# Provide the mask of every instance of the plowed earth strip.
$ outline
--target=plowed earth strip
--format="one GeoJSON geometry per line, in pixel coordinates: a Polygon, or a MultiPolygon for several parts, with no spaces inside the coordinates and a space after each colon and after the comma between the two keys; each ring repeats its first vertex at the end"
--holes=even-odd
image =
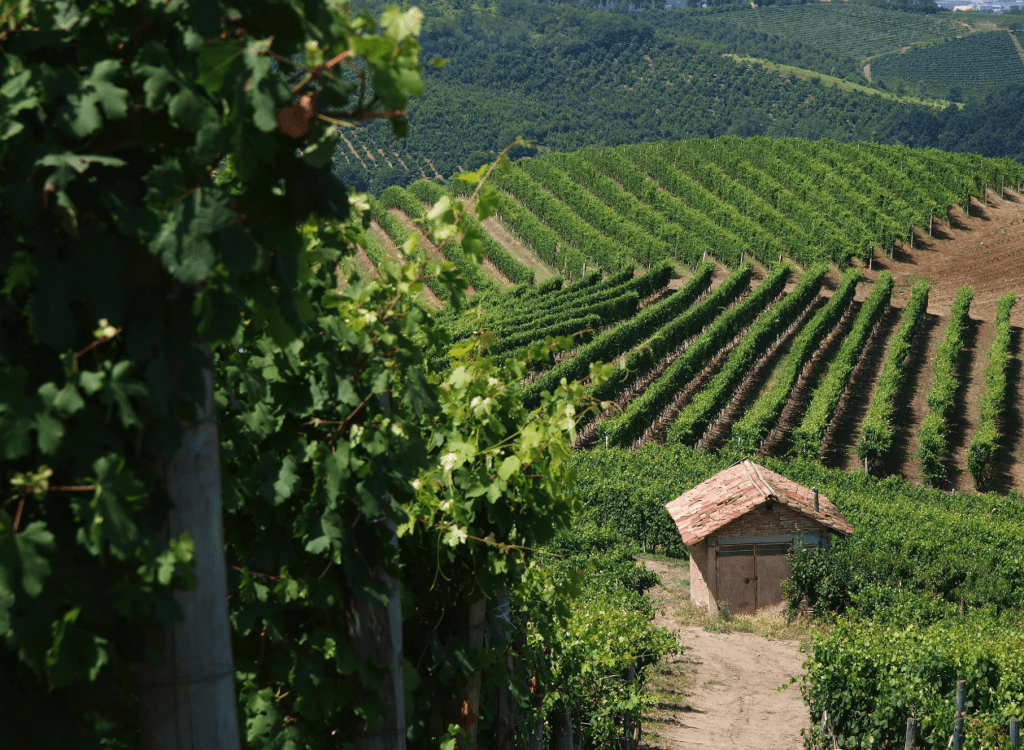
{"type": "MultiPolygon", "coordinates": [[[[975,489],[966,465],[967,447],[976,430],[989,347],[994,336],[994,322],[999,297],[1010,291],[1024,298],[1024,197],[1008,186],[1003,197],[989,190],[984,203],[972,198],[969,216],[959,207],[952,207],[949,221],[934,221],[933,237],[927,237],[927,229],[917,232],[913,248],[898,245],[893,258],[876,257],[873,270],[865,273],[873,281],[881,269],[890,270],[899,287],[909,287],[916,279],[925,278],[932,284],[928,312],[942,318],[939,328],[944,330],[956,292],[967,283],[975,292],[963,356],[964,374],[951,421],[950,439],[953,456],[950,466],[951,482],[945,487],[968,491],[975,489]]],[[[1011,397],[1007,406],[1004,429],[1007,435],[1007,449],[996,463],[991,487],[998,490],[1024,489],[1024,431],[1021,427],[1021,404],[1020,351],[1015,351],[1011,364],[1011,397]]],[[[1011,315],[1011,325],[1017,330],[1024,324],[1024,299],[1020,300],[1011,315]]],[[[924,414],[914,414],[907,427],[911,435],[916,435],[924,414]]],[[[930,351],[923,377],[928,377],[932,362],[930,351]]],[[[904,464],[904,472],[909,477],[917,476],[916,470],[908,471],[904,464]]]]}

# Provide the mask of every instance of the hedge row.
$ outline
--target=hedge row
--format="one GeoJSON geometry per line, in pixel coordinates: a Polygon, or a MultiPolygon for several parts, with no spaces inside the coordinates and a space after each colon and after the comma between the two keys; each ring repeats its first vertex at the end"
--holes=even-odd
{"type": "Polygon", "coordinates": [[[794,431],[793,442],[798,454],[805,457],[819,457],[825,435],[859,358],[874,327],[889,307],[894,282],[890,272],[882,271],[876,281],[872,293],[863,305],[855,320],[851,330],[847,335],[822,380],[814,390],[811,400],[800,426],[794,431]]]}
{"type": "Polygon", "coordinates": [[[1003,434],[1001,421],[1007,397],[1008,385],[1007,371],[1010,359],[1009,349],[1010,341],[1010,312],[1016,301],[1015,293],[1008,293],[1001,298],[998,304],[996,323],[996,335],[991,345],[986,373],[985,391],[981,403],[979,428],[968,449],[967,463],[976,485],[981,488],[988,479],[992,463],[1002,445],[1003,434]]]}
{"type": "Polygon", "coordinates": [[[627,351],[639,340],[643,340],[671,321],[679,317],[711,284],[714,264],[706,263],[701,266],[694,277],[683,287],[667,298],[648,307],[637,315],[614,329],[604,332],[573,357],[560,363],[528,385],[523,394],[524,403],[530,408],[537,406],[544,391],[551,391],[564,379],[568,382],[580,380],[587,376],[591,364],[601,361],[609,362],[627,351]]]}
{"type": "Polygon", "coordinates": [[[823,308],[817,312],[796,338],[787,355],[774,370],[763,393],[732,430],[732,436],[741,451],[750,454],[756,451],[777,422],[805,365],[811,358],[821,343],[836,325],[853,299],[857,285],[864,277],[858,269],[850,269],[843,276],[833,296],[823,308]]]}
{"type": "Polygon", "coordinates": [[[964,335],[971,303],[974,297],[973,289],[965,285],[957,293],[942,343],[938,346],[934,364],[935,381],[927,397],[929,409],[919,432],[920,442],[918,452],[922,474],[927,482],[932,483],[946,478],[946,467],[944,462],[949,456],[948,434],[949,418],[960,383],[957,371],[957,362],[964,345],[964,335]]]}
{"type": "Polygon", "coordinates": [[[702,334],[679,356],[675,359],[656,381],[649,385],[641,396],[631,402],[623,415],[605,421],[599,428],[599,433],[606,436],[610,443],[619,446],[627,446],[642,436],[644,432],[661,414],[675,398],[679,391],[705,367],[712,357],[755,320],[758,316],[783,289],[792,269],[783,263],[744,301],[717,317],[708,329],[702,334]]]}
{"type": "Polygon", "coordinates": [[[863,421],[861,438],[857,448],[859,457],[873,464],[883,460],[888,456],[893,443],[895,431],[894,419],[897,407],[897,399],[908,377],[910,353],[913,341],[927,308],[930,286],[926,281],[918,281],[912,289],[911,295],[902,315],[900,324],[891,340],[884,364],[871,403],[863,421]]]}
{"type": "Polygon", "coordinates": [[[786,297],[759,316],[730,355],[722,368],[682,411],[668,431],[665,441],[693,444],[703,435],[718,413],[728,404],[736,390],[769,348],[816,298],[821,288],[828,267],[822,263],[810,268],[793,290],[786,297]]]}

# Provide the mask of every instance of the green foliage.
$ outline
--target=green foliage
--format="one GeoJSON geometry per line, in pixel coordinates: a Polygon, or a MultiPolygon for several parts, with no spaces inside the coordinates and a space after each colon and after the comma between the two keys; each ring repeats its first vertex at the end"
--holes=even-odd
{"type": "Polygon", "coordinates": [[[1024,659],[1024,639],[1016,624],[979,613],[967,617],[946,619],[930,624],[910,623],[895,617],[890,623],[845,619],[814,638],[802,691],[811,709],[811,723],[820,723],[823,712],[827,711],[830,725],[841,747],[860,748],[902,744],[908,715],[917,717],[920,741],[924,747],[946,747],[954,725],[956,681],[962,678],[967,683],[965,735],[965,746],[1009,747],[1008,722],[1024,710],[1024,659]]]}
{"type": "Polygon", "coordinates": [[[821,287],[827,268],[823,263],[808,270],[790,293],[762,313],[744,334],[720,370],[680,413],[666,434],[666,441],[690,444],[700,440],[722,409],[726,407],[743,380],[759,362],[774,342],[779,339],[816,298],[821,287]]]}
{"type": "Polygon", "coordinates": [[[731,435],[740,451],[747,454],[755,453],[776,423],[805,366],[826,336],[832,331],[852,301],[858,283],[863,280],[863,274],[857,269],[850,269],[843,276],[831,299],[818,311],[797,336],[784,359],[776,366],[759,398],[733,426],[731,435]]]}
{"type": "Polygon", "coordinates": [[[918,453],[922,474],[928,482],[932,484],[947,477],[944,461],[949,458],[948,434],[949,420],[960,381],[957,369],[964,343],[964,335],[971,303],[974,298],[973,290],[968,286],[963,286],[958,292],[953,304],[943,341],[938,346],[933,366],[935,379],[927,398],[929,410],[919,430],[919,446],[918,453]]]}
{"type": "Polygon", "coordinates": [[[578,514],[571,532],[553,541],[535,571],[555,582],[575,582],[578,594],[570,601],[562,603],[569,615],[558,615],[555,608],[535,608],[533,624],[535,631],[528,640],[530,648],[547,653],[546,670],[538,685],[546,712],[556,711],[568,706],[580,715],[584,728],[584,746],[595,748],[608,747],[617,734],[616,717],[627,717],[637,721],[657,700],[646,688],[651,670],[663,655],[676,652],[676,638],[665,629],[653,626],[654,607],[650,599],[642,593],[657,583],[657,576],[645,570],[635,559],[636,548],[612,528],[596,523],[593,513],[578,514]],[[624,679],[631,667],[637,675],[632,684],[624,679]]]}
{"type": "Polygon", "coordinates": [[[567,381],[580,380],[589,374],[590,366],[599,362],[613,360],[630,349],[636,341],[646,339],[688,309],[710,287],[714,266],[707,262],[699,268],[696,274],[685,286],[659,302],[651,305],[635,316],[616,327],[602,333],[570,359],[561,362],[530,383],[524,391],[524,401],[528,404],[538,403],[543,392],[553,390],[564,377],[567,381]]]}
{"type": "Polygon", "coordinates": [[[793,440],[797,453],[804,457],[819,457],[825,435],[863,349],[875,326],[888,309],[894,282],[891,274],[883,270],[876,281],[872,293],[864,303],[838,352],[832,359],[826,373],[815,389],[800,426],[794,431],[793,440]]]}
{"type": "Polygon", "coordinates": [[[930,286],[926,281],[919,281],[914,286],[901,318],[900,324],[890,340],[885,362],[874,392],[871,404],[862,422],[861,440],[858,444],[858,456],[865,458],[871,463],[877,463],[885,460],[891,449],[895,432],[894,422],[898,398],[904,386],[910,367],[910,351],[921,321],[926,311],[930,286]]]}
{"type": "Polygon", "coordinates": [[[1020,86],[1024,81],[1024,70],[1011,34],[1006,31],[982,31],[959,38],[948,38],[932,45],[922,46],[900,53],[888,54],[871,61],[872,79],[882,82],[891,90],[905,89],[917,95],[964,100],[964,91],[971,94],[982,93],[987,89],[1020,86]],[[954,98],[950,92],[956,89],[962,94],[954,98]]]}
{"type": "Polygon", "coordinates": [[[1007,398],[1008,384],[1007,372],[1010,359],[1009,351],[1011,332],[1009,317],[1016,300],[1015,293],[1008,293],[999,299],[996,320],[996,335],[989,349],[989,361],[985,373],[985,390],[981,400],[979,427],[968,449],[967,464],[977,487],[982,488],[989,478],[992,462],[1003,445],[1002,417],[1007,398]]]}
{"type": "Polygon", "coordinates": [[[338,251],[321,247],[309,253],[299,228],[310,217],[335,221],[349,216],[349,193],[328,171],[338,128],[319,116],[352,122],[381,109],[401,110],[418,90],[418,13],[390,11],[381,19],[351,17],[315,0],[300,13],[290,6],[229,8],[221,3],[126,4],[113,2],[12,4],[1,32],[5,84],[0,92],[1,277],[0,318],[0,432],[4,437],[0,498],[0,656],[6,740],[14,747],[130,745],[138,741],[132,669],[153,656],[153,628],[182,617],[172,590],[191,586],[192,542],[184,535],[163,551],[154,540],[169,507],[160,468],[178,449],[185,421],[202,399],[209,354],[194,344],[221,345],[234,336],[244,315],[283,344],[312,320],[312,298],[320,293],[318,270],[332,267],[338,251]],[[358,82],[323,63],[341,53],[364,61],[374,88],[373,104],[358,97],[358,82]],[[302,108],[300,96],[318,98],[317,113],[302,108]]]}
{"type": "Polygon", "coordinates": [[[680,388],[695,377],[721,349],[749,326],[782,290],[791,271],[788,265],[782,264],[765,279],[751,295],[731,309],[718,316],[687,348],[684,353],[674,359],[661,375],[644,390],[643,394],[630,403],[623,414],[606,420],[599,427],[600,435],[606,435],[612,445],[626,447],[642,436],[644,432],[675,398],[680,388]]]}

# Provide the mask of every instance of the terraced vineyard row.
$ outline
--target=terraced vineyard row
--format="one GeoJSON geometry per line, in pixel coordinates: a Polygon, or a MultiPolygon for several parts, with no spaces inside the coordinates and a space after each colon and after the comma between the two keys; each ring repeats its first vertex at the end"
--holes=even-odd
{"type": "MultiPolygon", "coordinates": [[[[788,257],[804,267],[823,260],[845,266],[855,259],[867,263],[875,251],[911,241],[914,226],[929,227],[933,217],[946,218],[949,206],[983,195],[986,186],[997,189],[1024,179],[1024,167],[1015,162],[887,146],[781,139],[731,137],[594,149],[522,160],[506,172],[496,173],[495,184],[503,191],[499,217],[505,228],[543,262],[574,279],[596,266],[610,272],[669,261],[694,267],[706,257],[735,268],[747,256],[769,267],[788,257]]],[[[526,281],[529,272],[520,264],[488,255],[510,280],[526,281]]],[[[430,201],[430,190],[412,186],[417,199],[430,201]]],[[[400,191],[391,188],[392,204],[400,191]]]]}
{"type": "MultiPolygon", "coordinates": [[[[536,361],[522,385],[527,404],[535,405],[562,380],[588,382],[595,364],[613,362],[611,378],[589,386],[595,398],[610,405],[606,412],[581,415],[579,445],[637,446],[655,440],[713,449],[722,444],[752,453],[792,452],[816,459],[836,440],[835,429],[869,341],[887,341],[888,360],[854,441],[872,471],[887,470],[897,425],[894,417],[907,389],[909,353],[928,302],[927,285],[921,284],[903,305],[904,324],[893,333],[879,321],[893,318],[894,278],[884,271],[872,285],[858,267],[837,275],[832,268],[869,258],[875,243],[904,244],[934,217],[948,216],[951,205],[1024,178],[1020,165],[964,155],[943,155],[901,148],[732,138],[559,154],[521,162],[499,176],[501,222],[537,257],[565,270],[566,275],[535,286],[527,266],[474,222],[491,269],[476,267],[448,245],[446,255],[472,282],[495,339],[489,350],[496,357],[561,337],[573,337],[569,349],[536,361]],[[494,274],[521,282],[507,292],[494,274]]],[[[419,227],[429,207],[449,194],[443,186],[421,180],[408,189],[390,188],[370,204],[379,229],[408,253],[439,252],[419,227]]],[[[461,317],[444,309],[455,343],[479,326],[478,314],[461,317]]],[[[922,476],[941,483],[945,474],[935,466],[952,458],[921,453],[922,476]]],[[[988,421],[982,439],[992,455],[1003,448],[998,419],[988,421]]],[[[993,373],[993,394],[1003,387],[993,373]]]]}

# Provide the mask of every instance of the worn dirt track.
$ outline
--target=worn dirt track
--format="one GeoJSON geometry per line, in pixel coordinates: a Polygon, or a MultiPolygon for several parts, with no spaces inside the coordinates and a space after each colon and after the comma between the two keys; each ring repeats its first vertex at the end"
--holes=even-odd
{"type": "Polygon", "coordinates": [[[645,721],[644,750],[680,750],[694,748],[743,748],[747,750],[797,750],[804,747],[800,730],[808,726],[808,713],[796,685],[778,690],[803,672],[804,655],[800,653],[797,641],[773,640],[746,633],[710,633],[700,627],[679,625],[673,611],[689,595],[687,563],[667,563],[646,559],[645,566],[661,575],[662,583],[650,593],[666,609],[656,619],[656,623],[678,633],[683,650],[672,666],[681,668],[683,688],[677,691],[668,685],[654,685],[676,693],[661,700],[650,721],[645,721]]]}

